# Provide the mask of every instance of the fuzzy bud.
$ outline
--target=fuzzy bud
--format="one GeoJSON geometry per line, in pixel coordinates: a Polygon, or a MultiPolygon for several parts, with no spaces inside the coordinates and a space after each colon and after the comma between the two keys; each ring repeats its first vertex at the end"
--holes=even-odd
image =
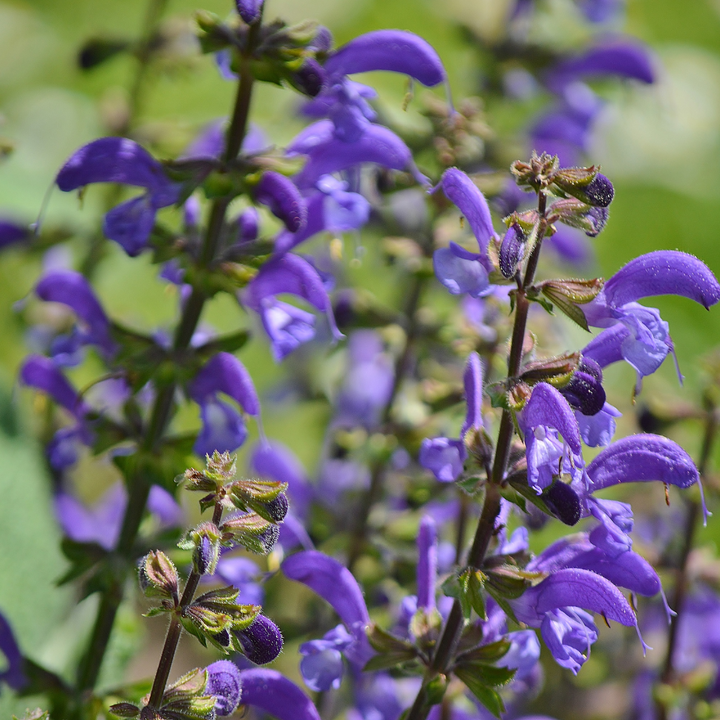
{"type": "Polygon", "coordinates": [[[281,652],[283,645],[282,635],[278,627],[265,616],[260,614],[248,628],[234,633],[246,656],[250,661],[260,665],[272,662],[281,652]]]}
{"type": "Polygon", "coordinates": [[[510,279],[514,277],[517,271],[518,265],[522,257],[524,246],[527,239],[521,227],[517,224],[513,222],[508,229],[502,241],[499,253],[499,267],[502,274],[505,278],[510,279]]]}
{"type": "Polygon", "coordinates": [[[216,697],[215,711],[217,715],[222,716],[231,715],[240,703],[242,692],[240,671],[234,663],[228,660],[221,660],[207,666],[208,679],[205,692],[216,697]]]}

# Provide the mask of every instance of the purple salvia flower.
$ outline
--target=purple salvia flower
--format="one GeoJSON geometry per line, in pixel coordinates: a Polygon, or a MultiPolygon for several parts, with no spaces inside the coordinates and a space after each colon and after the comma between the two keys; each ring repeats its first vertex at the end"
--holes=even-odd
{"type": "Polygon", "coordinates": [[[469,357],[463,375],[464,390],[467,406],[466,417],[461,430],[461,436],[457,440],[446,437],[426,438],[422,442],[418,459],[421,466],[431,471],[440,482],[453,482],[461,475],[467,454],[464,442],[464,435],[471,428],[479,429],[482,425],[481,411],[482,407],[482,385],[483,381],[481,361],[477,353],[472,353],[469,357]]]}
{"type": "Polygon", "coordinates": [[[199,403],[219,392],[226,394],[237,402],[246,413],[255,416],[260,415],[260,403],[251,378],[245,367],[235,356],[226,352],[220,352],[205,364],[188,388],[191,398],[199,403]]]}
{"type": "Polygon", "coordinates": [[[648,49],[643,45],[623,40],[617,41],[591,48],[583,54],[563,60],[548,71],[547,81],[550,87],[558,91],[564,86],[584,78],[612,75],[636,80],[651,85],[655,80],[655,71],[648,49]]]}
{"type": "Polygon", "coordinates": [[[240,600],[241,604],[262,605],[264,594],[262,587],[256,581],[261,575],[260,569],[255,562],[245,557],[226,557],[221,550],[221,555],[216,568],[214,577],[227,584],[232,585],[240,591],[240,600]]]}
{"type": "Polygon", "coordinates": [[[518,620],[532,627],[540,627],[545,642],[558,663],[576,673],[584,661],[597,635],[592,618],[579,608],[585,609],[602,614],[608,620],[614,620],[626,626],[637,627],[636,617],[626,598],[610,581],[591,571],[572,568],[564,568],[553,573],[538,584],[528,589],[519,599],[509,601],[518,620]]]}
{"type": "Polygon", "coordinates": [[[272,341],[272,347],[276,360],[280,360],[299,345],[311,339],[314,335],[314,330],[307,312],[276,300],[275,294],[289,294],[296,295],[326,314],[333,335],[336,340],[343,337],[337,328],[332,310],[332,306],[321,277],[312,265],[296,255],[287,254],[275,258],[264,264],[258,273],[249,284],[243,297],[245,304],[260,314],[264,325],[272,341]]]}
{"type": "Polygon", "coordinates": [[[237,11],[245,23],[252,24],[260,17],[264,0],[236,0],[237,11]]]}
{"type": "Polygon", "coordinates": [[[253,192],[256,202],[267,205],[273,214],[283,221],[288,231],[296,232],[304,226],[307,220],[307,206],[297,187],[291,180],[276,172],[266,171],[253,192]]]}
{"type": "Polygon", "coordinates": [[[108,318],[93,291],[92,287],[84,276],[77,272],[66,270],[59,270],[48,273],[40,280],[35,289],[36,294],[44,301],[61,303],[71,308],[76,315],[86,326],[83,338],[86,342],[97,345],[108,357],[115,352],[116,346],[110,335],[110,324],[108,318]]]}
{"type": "Polygon", "coordinates": [[[213,454],[215,450],[219,452],[233,452],[243,445],[247,438],[248,432],[243,418],[234,407],[216,398],[206,398],[200,405],[200,413],[202,425],[200,432],[193,447],[193,452],[200,457],[213,454]]]}
{"type": "Polygon", "coordinates": [[[27,225],[19,224],[7,219],[0,219],[0,249],[4,248],[17,243],[29,237],[30,231],[27,225]]]}
{"type": "Polygon", "coordinates": [[[482,193],[473,182],[466,173],[456,168],[450,168],[444,172],[439,185],[434,189],[441,188],[448,199],[457,206],[461,213],[467,220],[478,243],[480,251],[483,256],[487,253],[488,242],[494,235],[492,220],[489,207],[482,193]]]}
{"type": "Polygon", "coordinates": [[[322,231],[341,232],[359,229],[368,221],[370,210],[370,203],[359,193],[347,191],[347,183],[339,181],[331,176],[323,176],[317,182],[317,191],[307,199],[308,217],[306,224],[298,231],[294,233],[286,231],[280,233],[275,242],[274,253],[279,254],[289,251],[305,240],[322,231]]]}
{"type": "Polygon", "coordinates": [[[276,659],[282,650],[283,644],[283,637],[278,627],[269,619],[260,613],[248,628],[238,631],[233,631],[239,641],[245,655],[251,662],[261,665],[269,663],[276,659]]]}
{"type": "Polygon", "coordinates": [[[55,402],[63,407],[80,421],[89,410],[88,406],[84,403],[80,396],[60,370],[50,359],[41,356],[31,355],[25,361],[20,372],[20,378],[23,384],[41,390],[51,397],[55,402]]]}
{"type": "Polygon", "coordinates": [[[281,568],[286,577],[307,585],[331,605],[355,640],[352,646],[346,649],[346,657],[354,665],[362,667],[373,654],[365,633],[365,628],[369,622],[369,615],[361,589],[351,572],[336,560],[318,551],[304,551],[291,556],[284,561],[281,568]]]}
{"type": "Polygon", "coordinates": [[[310,689],[316,692],[323,692],[331,689],[336,689],[340,686],[344,669],[342,656],[342,652],[351,646],[355,642],[355,638],[349,634],[343,625],[338,625],[337,627],[327,632],[322,639],[310,641],[302,644],[298,650],[303,657],[300,664],[301,673],[306,684],[310,689]]]}
{"type": "Polygon", "coordinates": [[[336,401],[337,413],[333,425],[348,427],[354,427],[360,425],[371,428],[377,424],[392,392],[394,376],[393,361],[385,351],[381,336],[375,330],[357,330],[350,335],[348,342],[348,362],[344,380],[336,401]]]}
{"type": "Polygon", "coordinates": [[[561,462],[564,471],[569,471],[574,476],[581,475],[583,464],[578,424],[574,414],[568,403],[558,390],[546,383],[539,383],[533,389],[531,397],[520,416],[520,424],[525,434],[526,451],[528,474],[528,483],[539,494],[552,483],[553,477],[559,473],[561,462]],[[558,438],[558,434],[564,439],[562,443],[558,438]]]}
{"type": "Polygon", "coordinates": [[[354,39],[330,55],[325,64],[325,70],[332,75],[341,75],[380,70],[396,72],[406,74],[427,86],[433,86],[445,81],[446,76],[441,60],[433,48],[423,38],[405,31],[388,29],[366,33],[354,39]]]}
{"type": "Polygon", "coordinates": [[[299,188],[313,187],[322,176],[342,171],[363,163],[376,164],[386,168],[400,171],[414,169],[411,152],[405,143],[392,131],[382,126],[367,123],[358,136],[349,141],[334,137],[321,144],[317,144],[308,155],[308,159],[303,169],[294,179],[299,188]]]}
{"type": "Polygon", "coordinates": [[[331,605],[345,625],[356,638],[365,637],[364,628],[369,622],[369,615],[361,589],[351,572],[336,560],[318,551],[304,551],[288,557],[282,564],[282,572],[290,579],[307,585],[331,605]]]}
{"type": "Polygon", "coordinates": [[[0,682],[3,682],[15,691],[19,691],[26,685],[27,681],[23,668],[24,662],[22,654],[11,627],[6,618],[0,613],[0,650],[5,657],[5,662],[7,666],[0,674],[0,682]]]}
{"type": "Polygon", "coordinates": [[[435,274],[440,283],[453,295],[457,295],[466,293],[475,298],[487,295],[492,291],[483,255],[470,252],[451,241],[449,247],[436,250],[433,254],[433,266],[435,274]]]}
{"type": "Polygon", "coordinates": [[[61,191],[71,191],[92,183],[103,182],[126,184],[145,188],[147,192],[143,196],[129,200],[114,208],[105,216],[104,233],[111,239],[117,241],[130,256],[138,255],[146,245],[154,224],[156,210],[175,203],[178,198],[178,187],[168,179],[159,163],[145,150],[131,139],[111,137],[99,139],[82,147],[67,161],[56,177],[56,182],[61,191]]]}
{"type": "Polygon", "coordinates": [[[621,416],[621,413],[613,406],[606,402],[601,410],[593,416],[585,415],[579,411],[576,411],[576,417],[583,442],[589,447],[608,446],[611,441],[616,429],[615,418],[621,416]]]}
{"type": "Polygon", "coordinates": [[[651,434],[636,434],[616,441],[593,459],[586,469],[593,492],[615,485],[628,482],[658,481],[684,489],[699,481],[699,474],[691,458],[678,444],[667,438],[651,434]]]}
{"type": "Polygon", "coordinates": [[[418,553],[417,580],[417,606],[429,612],[435,608],[435,586],[437,578],[437,531],[435,523],[431,516],[425,515],[421,520],[417,539],[418,553]]]}
{"type": "Polygon", "coordinates": [[[280,720],[321,720],[313,702],[304,694],[300,688],[277,671],[264,669],[241,670],[242,704],[257,707],[280,720]]]}
{"type": "Polygon", "coordinates": [[[220,660],[213,663],[206,668],[208,678],[205,692],[216,697],[215,711],[217,715],[222,716],[231,715],[239,705],[242,694],[242,686],[240,670],[234,663],[228,660],[220,660]]]}

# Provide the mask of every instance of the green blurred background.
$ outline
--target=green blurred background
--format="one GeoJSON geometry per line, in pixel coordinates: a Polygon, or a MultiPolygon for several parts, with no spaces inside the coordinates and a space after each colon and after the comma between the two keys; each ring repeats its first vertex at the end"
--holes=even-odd
{"type": "MultiPolygon", "coordinates": [[[[634,256],[655,249],[679,249],[698,255],[720,275],[720,0],[629,0],[625,30],[651,45],[659,60],[660,81],[654,86],[614,85],[604,95],[609,101],[596,131],[592,158],[615,183],[616,195],[608,227],[595,242],[600,275],[608,276],[634,256]]],[[[0,136],[14,144],[14,153],[0,165],[0,212],[28,222],[36,217],[58,168],[77,147],[101,135],[124,105],[135,63],[120,56],[91,72],[81,73],[76,64],[77,51],[90,36],[136,37],[142,29],[146,0],[36,0],[0,3],[0,136]]],[[[10,617],[28,654],[59,669],[72,660],[65,655],[78,625],[60,624],[72,602],[72,595],[53,586],[63,567],[39,446],[31,437],[33,407],[16,387],[17,368],[26,351],[15,304],[29,293],[40,272],[40,258],[12,248],[0,255],[0,399],[3,403],[0,442],[0,608],[10,617]],[[22,395],[20,416],[9,408],[22,395]]],[[[481,35],[492,38],[508,8],[502,0],[268,0],[267,14],[293,21],[314,17],[331,28],[338,44],[368,30],[392,26],[413,31],[430,41],[445,62],[455,99],[478,93],[477,57],[464,40],[459,24],[465,22],[481,35]]],[[[141,111],[141,130],[160,155],[175,154],[203,123],[226,114],[233,90],[208,57],[199,57],[188,37],[193,11],[200,6],[224,16],[231,11],[231,0],[170,0],[166,16],[177,30],[179,64],[157,69],[141,111]]],[[[112,315],[144,329],[172,323],[177,299],[153,279],[155,271],[145,259],[130,260],[114,247],[97,275],[98,292],[112,315]]],[[[698,358],[720,342],[720,312],[709,313],[688,301],[662,298],[657,303],[670,325],[690,399],[698,391],[698,358]]],[[[270,410],[265,418],[268,434],[290,444],[309,466],[314,461],[327,412],[310,404],[291,412],[270,410]]],[[[293,118],[294,95],[279,89],[262,87],[254,100],[253,118],[279,146],[287,142],[302,125],[293,118]]],[[[81,230],[97,226],[102,196],[92,188],[80,209],[76,197],[52,192],[45,222],[81,230]]],[[[261,392],[281,377],[263,341],[253,341],[242,354],[261,392]]],[[[406,85],[402,78],[379,74],[372,79],[389,114],[398,118],[406,85]]],[[[207,319],[219,330],[229,330],[246,321],[231,302],[212,303],[207,319]]],[[[678,383],[670,361],[646,385],[646,393],[674,394],[678,383]]],[[[610,368],[607,376],[622,397],[612,401],[626,407],[634,377],[627,367],[610,368]]],[[[518,127],[528,120],[522,110],[487,107],[491,125],[518,127]]],[[[551,2],[556,17],[572,19],[574,9],[569,1],[551,2]]],[[[128,648],[139,623],[128,617],[128,648]]],[[[700,440],[688,432],[687,449],[695,453],[700,440]]],[[[411,125],[418,118],[414,105],[401,120],[411,125]]],[[[7,717],[7,708],[0,700],[0,715],[7,717]]]]}

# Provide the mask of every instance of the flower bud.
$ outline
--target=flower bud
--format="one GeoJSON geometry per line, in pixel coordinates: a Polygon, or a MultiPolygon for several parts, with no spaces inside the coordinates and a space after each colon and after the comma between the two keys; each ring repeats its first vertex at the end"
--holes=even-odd
{"type": "Polygon", "coordinates": [[[265,509],[272,520],[276,522],[282,522],[288,512],[289,506],[287,495],[284,493],[280,493],[275,499],[265,504],[265,509]]]}
{"type": "Polygon", "coordinates": [[[597,172],[593,166],[589,168],[563,168],[552,175],[553,184],[564,193],[576,198],[584,203],[596,207],[608,207],[614,198],[614,188],[610,180],[603,174],[597,172]]]}
{"type": "Polygon", "coordinates": [[[232,714],[240,703],[242,687],[240,671],[234,663],[228,660],[221,660],[207,666],[208,679],[205,692],[216,697],[215,711],[218,716],[225,716],[232,714]]]}
{"type": "Polygon", "coordinates": [[[219,558],[219,543],[212,541],[206,534],[200,538],[193,554],[193,561],[194,569],[201,575],[213,575],[219,558]]]}
{"type": "Polygon", "coordinates": [[[263,0],[236,0],[237,11],[245,23],[251,24],[257,21],[261,14],[263,2],[263,0]]]}
{"type": "Polygon", "coordinates": [[[139,569],[139,583],[144,594],[148,597],[156,597],[178,600],[178,584],[179,580],[176,568],[167,556],[161,551],[151,551],[141,562],[139,569]]]}
{"type": "Polygon", "coordinates": [[[270,663],[280,654],[283,644],[282,634],[277,626],[261,613],[247,629],[233,632],[243,649],[244,654],[250,661],[260,665],[270,663]]]}
{"type": "Polygon", "coordinates": [[[582,509],[580,499],[573,489],[568,485],[560,481],[556,481],[544,492],[542,498],[549,510],[563,523],[571,526],[576,524],[580,519],[582,509]]]}
{"type": "Polygon", "coordinates": [[[499,254],[499,265],[501,273],[505,278],[510,279],[514,277],[517,271],[518,264],[521,259],[526,240],[526,237],[521,228],[518,224],[512,223],[508,229],[502,241],[499,254]]]}
{"type": "Polygon", "coordinates": [[[327,86],[327,75],[321,65],[314,58],[307,58],[299,70],[292,74],[291,79],[293,86],[305,94],[311,97],[316,97],[327,86]]]}
{"type": "Polygon", "coordinates": [[[561,393],[572,407],[578,410],[584,415],[593,416],[602,410],[606,401],[606,394],[602,385],[603,374],[600,366],[596,361],[582,356],[579,364],[568,384],[559,389],[561,393]]]}

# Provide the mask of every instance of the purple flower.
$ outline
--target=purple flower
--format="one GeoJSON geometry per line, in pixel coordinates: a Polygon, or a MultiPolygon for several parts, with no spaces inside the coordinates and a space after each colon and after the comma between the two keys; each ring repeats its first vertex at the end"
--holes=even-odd
{"type": "Polygon", "coordinates": [[[256,563],[245,557],[226,557],[222,552],[215,571],[215,577],[222,581],[237,588],[240,592],[240,603],[251,605],[262,605],[264,593],[262,586],[255,581],[261,574],[260,570],[256,563]]]}
{"type": "Polygon", "coordinates": [[[257,707],[280,720],[322,720],[311,700],[304,694],[300,688],[277,671],[264,669],[241,670],[242,704],[257,707]]]}
{"type": "Polygon", "coordinates": [[[207,667],[208,679],[205,693],[216,696],[215,712],[220,716],[226,716],[232,714],[239,704],[242,694],[242,685],[240,669],[230,660],[218,660],[207,667]]]}
{"type": "Polygon", "coordinates": [[[306,204],[295,184],[289,179],[275,171],[266,171],[253,192],[255,201],[268,206],[275,216],[282,220],[289,232],[294,233],[301,229],[306,224],[308,211],[306,204]]]}
{"type": "Polygon", "coordinates": [[[433,48],[419,36],[405,31],[388,29],[370,32],[357,37],[330,55],[324,65],[326,72],[331,75],[342,76],[355,73],[382,70],[406,74],[427,86],[433,86],[445,81],[446,76],[441,60],[433,48]]]}
{"type": "Polygon", "coordinates": [[[430,515],[425,515],[421,520],[417,539],[418,553],[417,580],[417,607],[430,611],[435,608],[435,586],[437,578],[437,530],[434,521],[430,515]]]}
{"type": "Polygon", "coordinates": [[[422,441],[418,460],[421,466],[431,471],[440,482],[453,482],[460,476],[467,453],[465,448],[464,437],[468,430],[472,428],[478,429],[483,426],[481,417],[483,380],[482,365],[478,353],[472,353],[468,358],[463,377],[465,395],[467,408],[466,417],[461,430],[461,436],[458,440],[445,437],[427,438],[422,441]]]}
{"type": "Polygon", "coordinates": [[[112,356],[117,348],[110,335],[110,322],[87,280],[80,273],[67,270],[58,270],[47,273],[38,283],[35,289],[36,294],[44,301],[61,303],[71,308],[83,325],[79,338],[79,342],[97,345],[107,357],[112,356]]]}
{"type": "Polygon", "coordinates": [[[350,662],[357,666],[362,667],[372,654],[364,629],[370,621],[368,611],[360,587],[351,572],[336,560],[318,551],[303,551],[287,558],[282,565],[282,572],[290,579],[307,585],[331,605],[354,638],[354,644],[346,649],[346,656],[350,662]]]}
{"type": "Polygon", "coordinates": [[[252,662],[260,665],[269,663],[276,659],[282,650],[283,640],[280,630],[272,621],[260,613],[248,628],[238,631],[233,631],[243,649],[245,656],[252,662]]]}
{"type": "Polygon", "coordinates": [[[622,39],[617,40],[594,47],[579,55],[567,58],[555,65],[548,71],[547,80],[549,86],[556,91],[571,83],[584,78],[612,75],[636,80],[651,85],[655,79],[655,72],[649,52],[645,46],[622,39]]]}
{"type": "Polygon", "coordinates": [[[326,314],[334,338],[339,339],[343,337],[336,326],[330,300],[320,275],[311,264],[296,255],[287,254],[275,258],[264,264],[258,273],[249,284],[243,296],[243,300],[246,305],[260,314],[264,326],[270,337],[274,358],[279,361],[301,344],[314,337],[314,328],[311,322],[312,316],[306,312],[277,300],[275,296],[279,294],[289,294],[298,296],[320,311],[326,314]]]}
{"type": "Polygon", "coordinates": [[[0,613],[0,650],[5,657],[6,668],[0,672],[0,682],[3,682],[16,691],[21,690],[25,685],[27,681],[23,668],[24,662],[21,652],[11,627],[6,618],[0,613]]]}
{"type": "Polygon", "coordinates": [[[303,643],[298,650],[303,657],[300,664],[300,671],[307,686],[312,690],[318,692],[323,692],[332,688],[336,689],[340,686],[344,669],[343,665],[342,652],[352,645],[355,641],[354,636],[348,633],[343,625],[338,625],[337,627],[329,631],[319,640],[315,640],[303,643]]]}
{"type": "Polygon", "coordinates": [[[191,398],[200,405],[203,426],[193,450],[200,455],[211,454],[215,450],[222,452],[235,450],[246,440],[247,432],[242,417],[235,408],[220,400],[217,394],[222,393],[235,400],[246,413],[259,417],[260,411],[260,403],[251,378],[244,366],[235,356],[221,351],[206,363],[188,387],[188,392],[191,398]]]}
{"type": "Polygon", "coordinates": [[[331,176],[323,176],[316,182],[317,190],[307,198],[307,223],[297,232],[282,231],[276,240],[274,247],[275,254],[285,253],[321,231],[340,232],[359,229],[367,222],[370,211],[370,203],[359,193],[347,191],[348,184],[340,181],[331,176]]]}
{"type": "Polygon", "coordinates": [[[592,618],[584,609],[600,613],[607,620],[614,620],[625,626],[638,627],[635,615],[624,595],[609,581],[591,571],[565,567],[553,573],[538,584],[528,589],[519,599],[509,601],[518,620],[532,627],[539,627],[545,643],[558,664],[571,670],[576,674],[589,655],[590,647],[597,638],[597,632],[592,618]]]}
{"type": "Polygon", "coordinates": [[[350,335],[348,342],[348,364],[342,386],[336,401],[337,411],[334,425],[353,427],[359,425],[371,428],[377,424],[392,392],[394,377],[394,367],[391,359],[385,351],[382,339],[375,330],[357,330],[350,335]]]}
{"type": "Polygon", "coordinates": [[[487,295],[492,291],[487,270],[483,261],[483,255],[470,252],[453,242],[450,242],[449,247],[437,249],[433,254],[433,266],[436,277],[445,288],[453,295],[458,295],[466,293],[475,298],[487,295]]]}
{"type": "Polygon", "coordinates": [[[559,390],[572,407],[584,415],[592,416],[602,411],[606,403],[606,394],[602,384],[603,377],[602,370],[599,364],[590,358],[582,356],[580,362],[569,383],[559,390]]]}
{"type": "Polygon", "coordinates": [[[568,472],[575,478],[582,476],[583,462],[578,424],[575,415],[565,399],[558,390],[546,383],[539,383],[533,389],[531,397],[520,416],[520,424],[525,435],[526,453],[528,473],[528,484],[539,494],[551,485],[555,476],[559,475],[561,471],[568,472]]]}
{"type": "Polygon", "coordinates": [[[177,186],[168,179],[159,163],[145,150],[135,142],[125,138],[109,137],[94,141],[76,151],[60,170],[56,178],[56,183],[61,190],[68,192],[93,183],[103,182],[124,184],[146,188],[146,194],[125,202],[111,210],[105,217],[104,230],[107,237],[119,243],[131,257],[139,254],[145,247],[153,227],[157,210],[177,202],[178,196],[177,186]]]}
{"type": "Polygon", "coordinates": [[[25,361],[20,371],[20,378],[23,384],[41,390],[51,397],[57,404],[62,406],[77,420],[81,420],[88,411],[88,407],[57,366],[49,359],[41,356],[31,355],[25,361]]]}
{"type": "Polygon", "coordinates": [[[252,24],[257,21],[261,14],[264,0],[236,0],[237,11],[245,23],[252,24]]]}

